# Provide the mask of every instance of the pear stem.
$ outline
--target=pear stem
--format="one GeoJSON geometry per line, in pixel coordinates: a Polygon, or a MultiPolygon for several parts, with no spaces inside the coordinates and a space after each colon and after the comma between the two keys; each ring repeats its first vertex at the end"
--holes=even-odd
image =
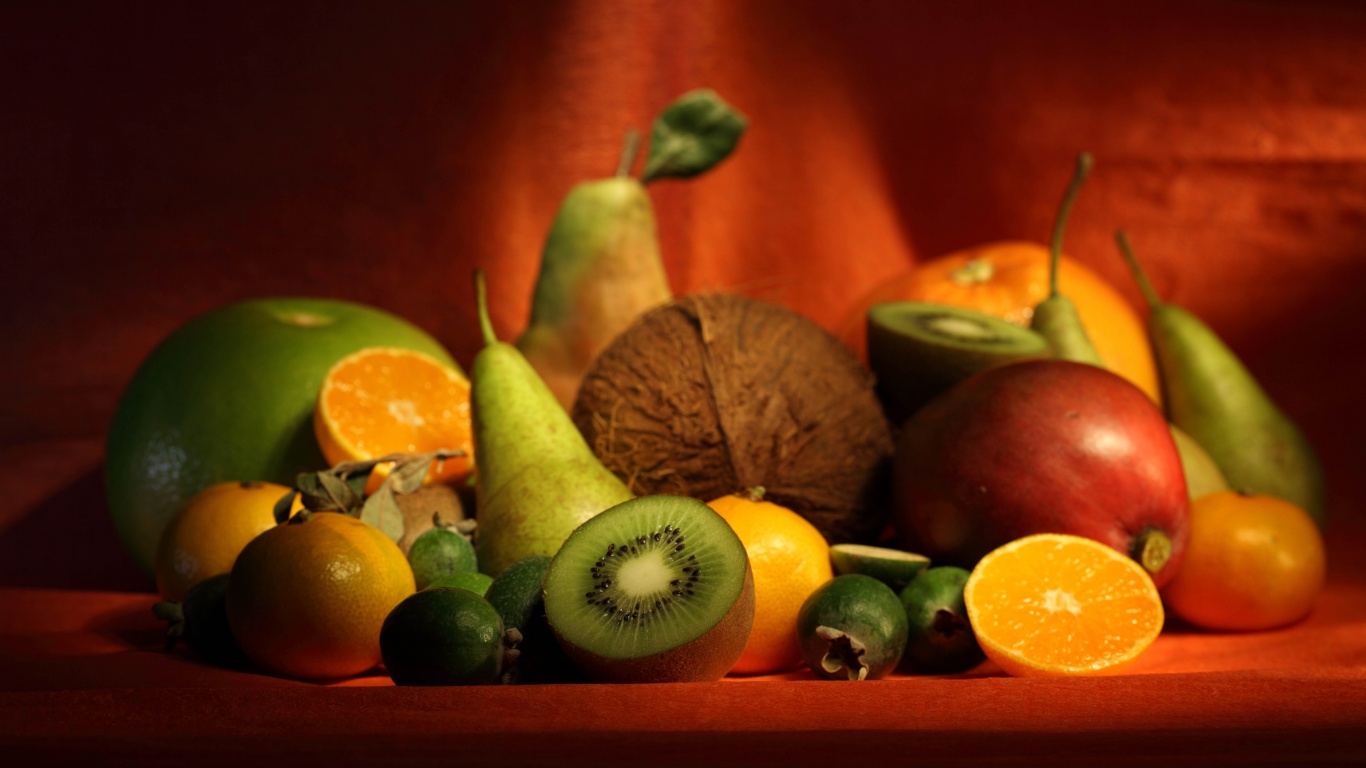
{"type": "Polygon", "coordinates": [[[488,312],[487,293],[483,269],[475,269],[474,274],[477,312],[484,342],[486,346],[496,344],[498,340],[493,328],[488,312]]]}
{"type": "Polygon", "coordinates": [[[1089,152],[1083,152],[1078,156],[1074,174],[1061,202],[1055,222],[1051,243],[1050,286],[1050,296],[1058,296],[1058,269],[1066,225],[1075,201],[1084,182],[1089,175],[1093,165],[1093,158],[1089,152]]]}
{"type": "Polygon", "coordinates": [[[630,176],[631,170],[635,163],[639,151],[641,140],[640,132],[632,128],[626,130],[621,153],[615,173],[615,177],[624,178],[630,176]]]}
{"type": "Polygon", "coordinates": [[[1126,232],[1122,229],[1116,231],[1116,241],[1122,256],[1128,265],[1132,274],[1151,310],[1160,306],[1162,302],[1139,263],[1130,245],[1126,232]]]}

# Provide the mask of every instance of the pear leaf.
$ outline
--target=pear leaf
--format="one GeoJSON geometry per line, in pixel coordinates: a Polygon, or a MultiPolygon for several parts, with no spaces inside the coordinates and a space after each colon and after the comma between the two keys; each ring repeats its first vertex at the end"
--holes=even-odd
{"type": "Polygon", "coordinates": [[[734,149],[747,126],[747,118],[709,89],[698,89],[685,94],[666,108],[653,125],[649,151],[642,179],[646,183],[659,178],[687,178],[703,173],[727,157],[734,149]]]}
{"type": "Polygon", "coordinates": [[[392,472],[377,491],[366,498],[360,512],[360,519],[378,529],[396,542],[403,538],[405,531],[403,515],[395,497],[392,485],[393,477],[392,472]]]}

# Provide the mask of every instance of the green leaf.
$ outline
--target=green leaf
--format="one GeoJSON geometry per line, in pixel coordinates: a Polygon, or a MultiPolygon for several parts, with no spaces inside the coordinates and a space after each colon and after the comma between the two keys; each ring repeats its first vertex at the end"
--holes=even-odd
{"type": "Polygon", "coordinates": [[[295,499],[300,493],[296,490],[292,490],[274,504],[274,517],[278,525],[284,523],[290,516],[295,499]]]}
{"type": "Polygon", "coordinates": [[[354,492],[348,483],[335,474],[328,472],[318,472],[317,477],[327,496],[338,511],[350,512],[361,505],[360,495],[354,492]]]}
{"type": "Polygon", "coordinates": [[[387,536],[396,542],[402,539],[405,532],[405,527],[401,510],[398,505],[391,484],[392,474],[376,492],[366,499],[360,513],[361,520],[379,529],[387,536]]]}
{"type": "Polygon", "coordinates": [[[669,106],[656,120],[653,126],[649,151],[642,181],[647,183],[656,179],[669,177],[684,178],[701,174],[728,156],[734,149],[747,125],[747,119],[709,89],[698,89],[685,94],[669,106]]]}

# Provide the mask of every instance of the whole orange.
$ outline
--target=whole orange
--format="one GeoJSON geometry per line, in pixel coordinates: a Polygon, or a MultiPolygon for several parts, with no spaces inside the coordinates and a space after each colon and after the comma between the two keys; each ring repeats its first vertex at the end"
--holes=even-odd
{"type": "Polygon", "coordinates": [[[1325,549],[1319,529],[1307,512],[1291,503],[1271,496],[1224,491],[1195,498],[1190,508],[1188,541],[1184,560],[1174,579],[1161,592],[1172,613],[1199,627],[1217,630],[1261,630],[1282,626],[1302,619],[1309,613],[1326,577],[1325,549]]]}
{"type": "Polygon", "coordinates": [[[739,674],[762,674],[788,671],[804,662],[795,627],[803,603],[816,588],[833,578],[828,542],[813,525],[800,515],[784,507],[762,500],[762,488],[756,488],[741,494],[731,494],[708,503],[731,526],[745,547],[754,578],[755,600],[754,618],[749,640],[741,657],[730,671],[739,674]]]}
{"type": "MultiPolygon", "coordinates": [[[[1049,289],[1050,250],[1043,245],[1016,240],[982,245],[930,260],[874,288],[853,308],[838,330],[843,341],[866,358],[866,317],[869,308],[882,302],[910,300],[970,308],[1028,327],[1035,306],[1047,297],[1049,289]]],[[[1107,367],[1137,385],[1156,402],[1160,402],[1160,386],[1145,327],[1140,316],[1118,291],[1086,266],[1063,255],[1059,263],[1059,292],[1071,299],[1090,338],[1107,367]]]]}
{"type": "MultiPolygon", "coordinates": [[[[276,525],[273,506],[291,490],[278,484],[253,481],[216,483],[195,495],[168,523],[156,550],[155,571],[158,591],[164,600],[181,601],[188,589],[200,581],[230,571],[237,556],[253,538],[276,525]]],[[[303,506],[296,497],[294,509],[303,506]]]]}
{"type": "Polygon", "coordinates": [[[416,591],[412,571],[399,547],[380,530],[349,515],[334,512],[300,513],[252,540],[238,557],[231,572],[227,597],[228,618],[233,635],[251,660],[273,674],[300,679],[326,679],[355,675],[376,666],[381,660],[379,636],[384,619],[399,602],[416,591]]]}

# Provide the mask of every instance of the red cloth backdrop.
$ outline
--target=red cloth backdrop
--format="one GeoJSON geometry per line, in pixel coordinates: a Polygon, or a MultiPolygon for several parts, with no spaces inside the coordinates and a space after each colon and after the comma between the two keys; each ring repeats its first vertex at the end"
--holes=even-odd
{"type": "MultiPolygon", "coordinates": [[[[524,326],[542,238],[560,199],[574,182],[611,173],[625,128],[645,129],[662,106],[691,87],[712,86],[751,118],[736,154],[704,178],[652,185],[666,266],[676,291],[730,290],[785,304],[832,328],[858,295],[917,261],[997,238],[1045,239],[1077,151],[1093,151],[1098,166],[1074,211],[1067,250],[1139,302],[1110,241],[1116,226],[1128,227],[1162,294],[1202,315],[1228,340],[1321,450],[1329,473],[1331,529],[1362,520],[1366,419],[1359,392],[1366,369],[1366,117],[1366,11],[1353,1],[1194,0],[1126,3],[869,0],[565,0],[561,2],[337,3],[74,2],[4,4],[0,18],[0,361],[0,587],[148,591],[150,584],[118,547],[104,504],[100,472],[104,432],[121,389],[156,342],[188,318],[236,299],[304,293],[359,300],[399,313],[435,334],[466,365],[477,349],[470,271],[487,269],[496,327],[509,338],[524,326]]],[[[1361,647],[1348,645],[1353,693],[1360,700],[1361,647]]],[[[1053,703],[1078,716],[1091,705],[1061,695],[1053,703]]],[[[1336,575],[1358,599],[1360,575],[1336,575]]]]}

